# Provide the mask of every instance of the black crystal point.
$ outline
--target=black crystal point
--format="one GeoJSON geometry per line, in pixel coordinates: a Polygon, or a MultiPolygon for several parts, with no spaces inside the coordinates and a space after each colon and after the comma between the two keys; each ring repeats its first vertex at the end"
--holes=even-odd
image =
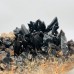
{"type": "Polygon", "coordinates": [[[65,34],[63,30],[60,31],[60,36],[61,40],[60,38],[61,42],[61,48],[63,52],[64,55],[66,55],[68,51],[67,42],[67,40],[65,34]]]}
{"type": "Polygon", "coordinates": [[[50,24],[49,26],[48,24],[47,31],[48,33],[51,29],[52,30],[52,34],[57,33],[57,29],[59,28],[58,24],[58,20],[56,16],[50,24]]]}
{"type": "Polygon", "coordinates": [[[38,19],[36,22],[35,22],[30,21],[29,25],[28,23],[29,29],[30,32],[39,31],[45,32],[46,28],[45,23],[38,19]]]}
{"type": "Polygon", "coordinates": [[[26,28],[24,24],[22,24],[21,27],[21,32],[26,35],[27,34],[29,34],[29,32],[26,28]]]}

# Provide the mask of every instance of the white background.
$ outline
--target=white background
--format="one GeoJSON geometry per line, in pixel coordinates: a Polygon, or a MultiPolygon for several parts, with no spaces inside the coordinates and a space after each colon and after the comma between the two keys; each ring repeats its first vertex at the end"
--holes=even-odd
{"type": "Polygon", "coordinates": [[[0,33],[13,31],[15,28],[15,27],[19,27],[22,25],[20,24],[25,24],[27,27],[27,22],[28,24],[30,20],[33,21],[37,21],[35,20],[40,19],[45,22],[46,25],[49,25],[50,23],[53,19],[53,18],[57,16],[58,18],[60,29],[63,29],[66,34],[68,40],[73,39],[74,41],[74,0],[0,0],[0,33]]]}

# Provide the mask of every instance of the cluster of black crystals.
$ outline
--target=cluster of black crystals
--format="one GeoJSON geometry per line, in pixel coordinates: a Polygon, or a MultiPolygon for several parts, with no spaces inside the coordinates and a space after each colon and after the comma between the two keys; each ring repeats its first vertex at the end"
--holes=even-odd
{"type": "Polygon", "coordinates": [[[58,51],[62,50],[65,56],[66,55],[67,55],[69,50],[66,42],[68,42],[66,40],[65,33],[61,30],[59,34],[58,31],[57,31],[59,27],[58,22],[58,20],[56,16],[51,23],[46,27],[45,23],[38,19],[36,22],[29,21],[31,22],[28,24],[29,29],[26,28],[25,25],[21,25],[21,28],[16,27],[16,30],[15,28],[14,33],[16,37],[14,41],[14,51],[15,55],[18,55],[22,53],[23,52],[29,53],[35,56],[36,55],[39,53],[44,54],[49,54],[50,49],[52,49],[51,52],[52,55],[53,53],[56,57],[56,54],[57,56],[56,51],[58,51]]]}
{"type": "MultiPolygon", "coordinates": [[[[14,32],[15,38],[16,39],[12,40],[9,38],[2,38],[1,36],[0,41],[0,49],[2,49],[2,51],[5,51],[6,48],[14,49],[14,56],[18,56],[24,52],[24,54],[31,54],[33,57],[39,55],[39,54],[44,55],[46,54],[47,55],[51,54],[57,56],[57,52],[60,51],[64,52],[63,53],[63,55],[67,55],[71,53],[71,54],[74,53],[74,42],[72,41],[68,41],[67,43],[67,40],[65,36],[65,33],[61,30],[59,33],[58,30],[59,29],[58,20],[56,16],[51,23],[46,27],[45,23],[38,19],[36,22],[29,21],[31,22],[28,24],[28,29],[24,26],[26,25],[21,25],[21,28],[16,27],[16,29],[12,32],[14,32]]],[[[8,51],[7,54],[8,52],[7,56],[10,56],[10,54],[8,51]]]]}

